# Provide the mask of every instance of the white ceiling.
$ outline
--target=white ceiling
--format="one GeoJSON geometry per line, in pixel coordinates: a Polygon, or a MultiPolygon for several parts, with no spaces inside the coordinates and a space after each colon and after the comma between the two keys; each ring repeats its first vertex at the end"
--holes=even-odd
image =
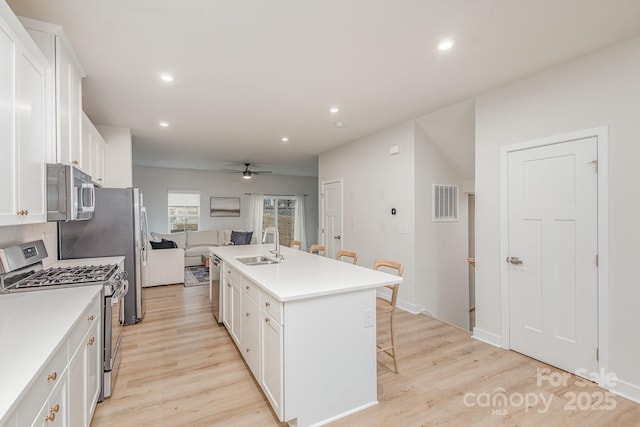
{"type": "Polygon", "coordinates": [[[84,110],[96,125],[132,128],[135,164],[217,169],[247,162],[285,174],[316,175],[316,154],[386,127],[449,106],[500,85],[640,33],[640,0],[163,0],[7,0],[16,14],[62,25],[87,73],[83,88],[84,110]],[[444,54],[435,48],[443,36],[455,39],[455,48],[444,54]],[[177,77],[173,85],[160,82],[159,73],[168,71],[177,77]],[[336,117],[327,112],[334,103],[342,109],[336,117]],[[160,120],[170,121],[170,128],[159,128],[160,120]],[[341,129],[332,125],[337,119],[347,124],[341,129]],[[286,134],[291,140],[285,144],[279,139],[286,134]]]}

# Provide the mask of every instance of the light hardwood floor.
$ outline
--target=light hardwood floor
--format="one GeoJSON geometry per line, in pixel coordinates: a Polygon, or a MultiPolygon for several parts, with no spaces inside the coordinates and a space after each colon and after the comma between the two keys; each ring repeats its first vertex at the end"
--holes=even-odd
{"type": "MultiPolygon", "coordinates": [[[[378,354],[378,405],[335,422],[331,426],[495,426],[640,426],[640,405],[613,395],[600,403],[601,409],[595,409],[597,401],[605,397],[605,391],[590,384],[582,388],[582,380],[570,376],[560,385],[545,381],[537,386],[537,371],[549,366],[514,352],[505,351],[471,339],[469,333],[422,315],[414,315],[398,311],[397,323],[400,375],[393,374],[391,358],[378,354]],[[504,406],[485,405],[486,397],[506,396],[510,403],[504,406]],[[571,410],[571,396],[580,399],[571,410]],[[520,404],[520,398],[529,400],[529,405],[520,404]],[[547,411],[541,397],[551,404],[547,411]],[[612,410],[604,409],[616,405],[612,410]]],[[[146,316],[141,324],[125,327],[121,368],[112,397],[99,404],[91,426],[276,426],[280,425],[224,328],[214,323],[208,301],[207,286],[185,288],[181,285],[145,288],[146,316]]],[[[556,380],[561,371],[550,368],[556,380]]]]}

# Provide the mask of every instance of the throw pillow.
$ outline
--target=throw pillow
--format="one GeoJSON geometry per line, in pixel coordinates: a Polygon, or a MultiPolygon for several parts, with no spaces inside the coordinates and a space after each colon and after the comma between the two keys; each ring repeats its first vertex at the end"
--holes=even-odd
{"type": "Polygon", "coordinates": [[[245,245],[250,244],[253,234],[253,232],[242,232],[232,231],[231,236],[231,241],[233,245],[245,245]]]}
{"type": "Polygon", "coordinates": [[[176,242],[169,240],[163,238],[162,241],[158,242],[150,241],[150,243],[152,247],[152,249],[169,249],[176,248],[178,247],[176,242]]]}

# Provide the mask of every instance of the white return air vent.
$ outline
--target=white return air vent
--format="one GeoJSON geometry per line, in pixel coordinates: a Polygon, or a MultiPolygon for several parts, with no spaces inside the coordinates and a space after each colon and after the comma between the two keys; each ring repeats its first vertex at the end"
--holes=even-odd
{"type": "Polygon", "coordinates": [[[433,222],[457,221],[458,217],[459,199],[458,201],[459,187],[456,185],[433,184],[432,202],[433,210],[433,222]]]}

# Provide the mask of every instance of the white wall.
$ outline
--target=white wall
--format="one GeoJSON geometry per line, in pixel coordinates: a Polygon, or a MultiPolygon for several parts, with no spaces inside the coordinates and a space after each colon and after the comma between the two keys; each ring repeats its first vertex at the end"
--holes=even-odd
{"type": "Polygon", "coordinates": [[[617,374],[629,394],[640,400],[640,341],[637,330],[637,315],[640,290],[638,283],[637,261],[640,226],[638,221],[640,185],[640,127],[638,123],[640,108],[640,38],[635,38],[510,84],[479,97],[476,101],[476,288],[477,326],[481,332],[501,336],[501,323],[500,266],[503,261],[500,257],[500,203],[499,154],[501,146],[572,131],[605,125],[609,125],[610,166],[609,170],[610,264],[610,319],[610,369],[617,374]]]}
{"type": "Polygon", "coordinates": [[[104,186],[112,188],[125,188],[133,186],[133,177],[132,172],[133,168],[132,153],[132,142],[131,133],[129,128],[122,128],[102,126],[95,126],[106,142],[105,147],[105,157],[104,186]]]}
{"type": "Polygon", "coordinates": [[[259,175],[250,180],[243,180],[240,175],[217,171],[175,169],[135,166],[133,170],[133,185],[141,189],[144,203],[148,214],[150,231],[161,232],[169,232],[167,195],[169,191],[199,192],[201,202],[200,229],[221,229],[219,228],[242,230],[249,228],[248,203],[250,198],[244,193],[281,194],[287,195],[304,194],[308,195],[305,200],[307,245],[315,243],[318,229],[318,202],[317,177],[307,177],[272,175],[259,175]],[[209,212],[210,200],[212,196],[223,197],[241,197],[241,217],[210,217],[209,212]]]}
{"type": "Polygon", "coordinates": [[[343,178],[343,249],[357,251],[359,256],[358,265],[372,267],[375,258],[386,258],[403,263],[405,267],[403,279],[399,292],[399,305],[403,304],[408,305],[410,310],[420,310],[415,305],[415,224],[414,169],[413,155],[414,147],[414,122],[407,122],[323,153],[319,157],[319,186],[323,182],[343,178]],[[400,153],[393,156],[389,155],[389,147],[393,145],[399,145],[400,153]],[[398,228],[400,224],[408,226],[409,234],[398,234],[398,228]],[[391,208],[396,208],[397,213],[394,217],[391,213],[391,208]]]}
{"type": "Polygon", "coordinates": [[[467,258],[468,252],[468,218],[467,197],[462,191],[463,176],[459,175],[445,158],[429,136],[417,124],[415,128],[416,234],[416,302],[425,308],[427,312],[437,318],[464,328],[469,329],[469,282],[467,258]],[[432,184],[459,185],[459,220],[451,222],[432,222],[432,184]]]}

